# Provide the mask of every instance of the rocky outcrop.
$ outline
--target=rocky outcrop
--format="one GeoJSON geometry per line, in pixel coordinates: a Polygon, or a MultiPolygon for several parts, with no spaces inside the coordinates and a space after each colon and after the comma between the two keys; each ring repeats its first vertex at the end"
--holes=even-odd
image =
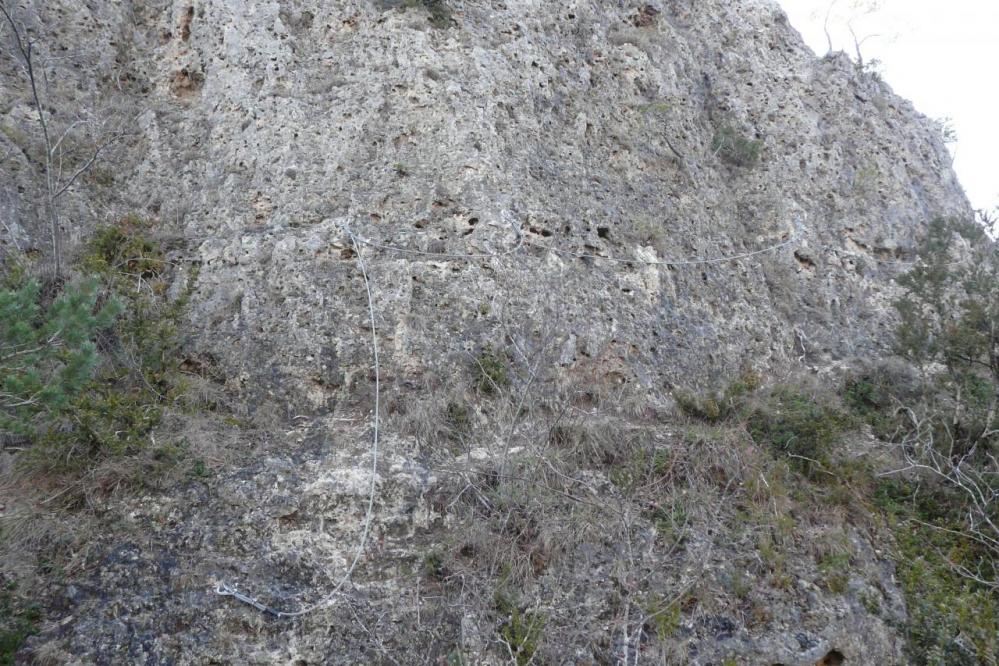
{"type": "MultiPolygon", "coordinates": [[[[179,240],[179,258],[200,268],[190,310],[190,353],[212,361],[228,392],[271,423],[262,460],[175,493],[127,501],[116,509],[128,519],[68,596],[63,618],[34,642],[41,652],[92,663],[449,663],[449,645],[473,645],[474,663],[501,663],[475,609],[438,606],[433,631],[424,631],[417,585],[399,562],[418,561],[446,512],[428,502],[438,478],[406,433],[388,431],[377,481],[375,541],[351,601],[286,625],[212,593],[219,580],[249,580],[272,602],[321,599],[350,561],[364,515],[373,378],[366,276],[370,285],[383,386],[399,402],[418,401],[426,387],[467,383],[471,361],[484,349],[556,349],[550,364],[568,377],[628,391],[661,408],[674,389],[721,384],[749,365],[763,371],[802,366],[821,372],[883,349],[891,326],[892,279],[911,258],[914,239],[929,217],[969,211],[935,126],[843,56],[817,59],[773,3],[760,0],[423,2],[170,0],[85,7],[62,0],[40,4],[39,42],[52,52],[88,44],[86,59],[52,92],[53,100],[96,108],[112,93],[135,123],[106,168],[110,183],[84,180],[67,195],[67,225],[78,238],[90,223],[128,212],[139,213],[179,240]]],[[[733,653],[753,663],[901,662],[891,620],[874,619],[857,596],[830,602],[802,569],[761,630],[720,614],[683,628],[690,663],[717,663],[733,653]]],[[[33,158],[11,135],[32,132],[29,99],[3,96],[5,173],[14,187],[0,185],[5,238],[45,246],[32,206],[33,158]]],[[[876,579],[896,616],[905,612],[870,535],[855,533],[868,580],[876,579]]],[[[596,663],[601,652],[578,635],[563,663],[596,663]]],[[[608,582],[614,567],[595,556],[584,580],[608,582]]],[[[16,90],[16,71],[4,70],[3,86],[16,90]]]]}

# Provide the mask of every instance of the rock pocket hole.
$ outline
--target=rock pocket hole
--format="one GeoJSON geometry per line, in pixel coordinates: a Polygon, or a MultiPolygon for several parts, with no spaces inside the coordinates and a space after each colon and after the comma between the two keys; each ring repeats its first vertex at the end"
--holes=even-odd
{"type": "Polygon", "coordinates": [[[173,74],[170,81],[170,87],[173,94],[179,97],[188,97],[194,95],[202,86],[204,82],[204,75],[199,71],[193,71],[186,68],[183,68],[173,74]]]}
{"type": "Polygon", "coordinates": [[[846,662],[843,654],[837,650],[831,650],[826,655],[816,662],[816,666],[838,666],[846,662]]]}
{"type": "Polygon", "coordinates": [[[194,16],[194,6],[188,6],[181,17],[180,26],[180,37],[181,41],[185,42],[189,41],[191,32],[191,26],[194,16]]]}
{"type": "Polygon", "coordinates": [[[809,257],[796,251],[794,254],[795,258],[802,267],[803,268],[810,271],[815,269],[815,262],[809,257]]]}
{"type": "Polygon", "coordinates": [[[598,227],[597,230],[598,237],[602,239],[609,239],[610,235],[610,231],[609,227],[598,227]]]}

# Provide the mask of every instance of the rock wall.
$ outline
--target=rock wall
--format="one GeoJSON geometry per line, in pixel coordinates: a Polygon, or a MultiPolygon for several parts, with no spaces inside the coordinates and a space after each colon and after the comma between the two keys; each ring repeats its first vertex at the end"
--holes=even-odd
{"type": "MultiPolygon", "coordinates": [[[[134,523],[166,521],[160,547],[115,543],[96,569],[108,592],[93,591],[76,608],[119,608],[120,616],[74,610],[55,635],[62,649],[97,663],[205,663],[235,653],[246,663],[338,661],[333,647],[371,642],[362,634],[325,639],[322,618],[285,633],[224,606],[206,590],[224,572],[270,577],[297,557],[342,567],[360,528],[353,520],[365,497],[341,477],[365,462],[365,446],[336,450],[326,436],[341,413],[367,409],[373,394],[368,301],[357,255],[362,251],[370,281],[384,384],[404,396],[416,386],[461,382],[480,349],[553,347],[563,371],[668,401],[672,389],[722,383],[747,365],[780,373],[797,364],[823,372],[884,349],[891,323],[892,279],[911,257],[914,239],[930,217],[970,212],[937,129],[880,81],[839,56],[816,59],[774,3],[759,0],[579,1],[477,0],[413,3],[355,0],[260,1],[196,0],[87,4],[59,0],[40,4],[39,43],[52,55],[68,49],[79,61],[51,91],[52,100],[100,112],[110,100],[130,127],[101,178],[84,179],[67,194],[65,223],[70,239],[115,216],[136,212],[176,239],[178,258],[201,265],[190,313],[190,354],[214,366],[250,413],[269,409],[282,425],[309,416],[309,427],[274,428],[276,455],[226,478],[208,495],[144,499],[129,510],[134,523]],[[339,529],[315,535],[314,520],[338,522],[339,529]],[[304,514],[308,528],[285,529],[304,514]]],[[[3,238],[46,248],[37,214],[30,100],[18,92],[0,100],[4,126],[3,238]]],[[[857,606],[823,610],[823,639],[793,642],[793,629],[739,640],[746,655],[812,664],[831,648],[894,659],[891,632],[881,623],[866,636],[852,633],[869,620],[857,606]]],[[[386,525],[397,519],[416,532],[420,521],[405,517],[432,484],[432,475],[411,459],[404,438],[389,436],[379,504],[386,525]]],[[[397,582],[386,582],[365,601],[388,615],[404,601],[397,582]]],[[[5,59],[0,86],[20,91],[17,73],[5,59]]],[[[390,654],[402,654],[404,639],[387,639],[390,654]]]]}
{"type": "MultiPolygon", "coordinates": [[[[772,3],[663,3],[454,3],[445,28],[433,27],[426,11],[365,2],[164,2],[91,13],[97,37],[124,55],[84,63],[95,74],[83,101],[96,102],[115,74],[134,103],[135,130],[107,198],[157,220],[193,246],[203,267],[196,297],[200,348],[214,355],[248,394],[285,394],[316,403],[335,397],[348,371],[364,357],[351,246],[342,224],[362,238],[427,254],[370,249],[383,334],[393,336],[388,366],[415,374],[450,363],[437,334],[458,331],[467,343],[484,343],[495,322],[468,320],[485,305],[511,319],[530,317],[539,293],[556,299],[568,365],[613,356],[627,379],[651,390],[732,375],[743,362],[763,367],[799,358],[819,368],[878,348],[884,339],[886,287],[928,216],[968,212],[935,128],[875,78],[859,74],[844,57],[816,60],[772,3]],[[759,141],[759,157],[740,167],[728,144],[759,141]],[[473,262],[433,254],[502,254],[473,262]],[[732,261],[713,261],[776,246],[772,251],[732,261]]],[[[89,19],[58,11],[58,6],[45,8],[52,39],[61,48],[81,40],[89,19]]],[[[10,117],[31,115],[23,98],[10,117]]]]}
{"type": "Polygon", "coordinates": [[[614,359],[626,380],[652,390],[731,375],[745,362],[764,367],[796,358],[820,367],[877,348],[884,341],[886,283],[909,254],[913,236],[931,215],[963,213],[967,207],[936,131],[878,81],[858,74],[844,58],[819,61],[810,55],[778,9],[766,3],[669,3],[660,8],[596,3],[468,3],[456,6],[446,29],[432,28],[424,11],[386,10],[364,3],[234,5],[205,2],[190,13],[183,2],[150,17],[150,29],[171,37],[146,55],[157,104],[139,118],[150,149],[129,182],[136,195],[156,191],[166,219],[177,218],[203,261],[196,320],[213,322],[200,344],[220,358],[246,390],[333,399],[364,352],[351,247],[339,224],[368,240],[430,254],[371,250],[381,331],[392,340],[386,365],[411,376],[453,361],[438,335],[446,331],[466,345],[487,342],[498,318],[531,319],[540,294],[554,301],[569,366],[591,359],[614,359]],[[740,166],[717,145],[727,137],[762,145],[757,162],[740,166]],[[433,254],[499,254],[499,258],[464,261],[433,254]],[[732,261],[712,261],[790,242],[770,252],[732,261]],[[495,317],[477,316],[486,303],[495,317]]]}

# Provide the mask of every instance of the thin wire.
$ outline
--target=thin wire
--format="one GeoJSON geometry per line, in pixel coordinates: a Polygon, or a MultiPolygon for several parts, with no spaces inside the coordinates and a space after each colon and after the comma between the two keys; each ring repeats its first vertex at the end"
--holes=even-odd
{"type": "Polygon", "coordinates": [[[666,265],[670,266],[699,265],[730,262],[776,251],[793,243],[797,240],[796,233],[781,243],[758,250],[732,255],[700,259],[682,260],[673,260],[669,259],[661,260],[629,259],[592,254],[576,253],[556,248],[547,244],[525,241],[525,244],[535,247],[541,248],[554,253],[575,258],[600,260],[617,263],[648,265],[666,265]]]}
{"type": "Polygon", "coordinates": [[[439,259],[451,259],[460,260],[494,258],[507,256],[518,252],[524,243],[524,238],[511,213],[507,209],[503,209],[500,214],[501,219],[507,224],[515,235],[517,240],[516,244],[511,248],[501,252],[464,254],[458,253],[442,253],[428,252],[379,243],[363,237],[355,236],[351,237],[371,247],[387,251],[391,251],[419,256],[424,256],[439,259]]]}
{"type": "Polygon", "coordinates": [[[522,235],[518,232],[517,237],[517,242],[514,247],[505,251],[496,253],[482,253],[468,254],[446,253],[434,253],[382,244],[375,242],[363,237],[356,237],[359,242],[374,248],[385,250],[420,256],[424,256],[441,259],[453,259],[458,260],[491,258],[502,257],[510,255],[518,251],[525,242],[522,235]]]}
{"type": "Polygon", "coordinates": [[[513,227],[518,239],[516,245],[510,249],[497,253],[460,254],[454,253],[436,253],[428,252],[379,243],[363,237],[355,237],[362,243],[378,249],[441,259],[453,259],[458,260],[503,257],[515,253],[524,245],[540,248],[550,252],[575,258],[601,260],[614,263],[648,265],[664,265],[671,266],[700,265],[729,262],[773,252],[792,244],[797,240],[800,224],[798,224],[788,239],[779,243],[762,249],[731,255],[698,259],[671,259],[651,260],[635,258],[630,259],[606,256],[595,254],[577,253],[561,249],[547,244],[525,240],[520,230],[513,227]]]}
{"type": "Polygon", "coordinates": [[[379,249],[435,258],[462,259],[493,258],[507,256],[519,251],[525,244],[566,256],[597,259],[617,263],[634,263],[646,265],[700,265],[733,261],[772,252],[789,245],[797,239],[798,224],[789,239],[775,245],[758,250],[729,256],[689,260],[657,260],[623,259],[598,255],[574,253],[543,244],[526,241],[518,228],[511,221],[511,227],[517,236],[517,243],[511,248],[500,253],[456,254],[446,253],[432,253],[381,244],[355,235],[348,224],[337,225],[348,235],[354,248],[365,285],[371,329],[375,376],[375,399],[374,403],[371,483],[363,531],[353,560],[337,585],[323,600],[295,611],[284,611],[273,608],[223,582],[216,585],[216,595],[229,596],[262,612],[280,619],[299,617],[329,605],[350,579],[366,549],[372,523],[376,488],[380,424],[380,369],[374,308],[370,282],[360,245],[364,244],[379,249]]]}
{"type": "Polygon", "coordinates": [[[380,369],[375,317],[370,281],[363,258],[359,241],[348,225],[344,225],[344,230],[350,238],[355,248],[366,291],[371,330],[375,377],[375,397],[374,402],[371,480],[363,532],[360,539],[352,562],[335,588],[322,600],[314,604],[295,611],[282,611],[274,609],[222,582],[216,588],[216,594],[223,596],[230,596],[241,602],[251,606],[264,613],[272,615],[277,618],[293,618],[308,614],[329,605],[350,579],[366,549],[373,517],[377,478],[377,469],[379,449],[380,415],[380,369]]]}

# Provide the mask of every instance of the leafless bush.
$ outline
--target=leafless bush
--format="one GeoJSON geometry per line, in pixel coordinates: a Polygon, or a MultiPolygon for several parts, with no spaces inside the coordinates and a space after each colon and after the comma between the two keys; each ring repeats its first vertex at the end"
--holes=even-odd
{"type": "MultiPolygon", "coordinates": [[[[110,147],[124,137],[122,117],[112,108],[91,110],[83,107],[54,111],[55,98],[50,93],[60,75],[58,64],[44,55],[33,35],[35,31],[26,17],[6,2],[0,1],[0,50],[16,63],[28,90],[43,145],[41,158],[44,182],[42,207],[48,227],[55,272],[57,276],[62,274],[63,264],[60,200],[86,174],[91,171],[110,147]]],[[[39,16],[32,16],[35,23],[40,21],[39,16]]]]}
{"type": "Polygon", "coordinates": [[[988,440],[999,437],[999,429],[986,432],[968,449],[955,433],[953,424],[935,415],[921,415],[909,407],[900,407],[908,421],[908,425],[899,441],[898,448],[905,463],[903,467],[885,473],[886,476],[907,473],[921,473],[957,492],[962,499],[963,528],[958,530],[937,526],[930,526],[949,531],[980,546],[983,552],[972,569],[947,559],[948,563],[962,576],[995,590],[999,590],[999,512],[999,463],[988,440]]]}
{"type": "MultiPolygon", "coordinates": [[[[731,494],[738,485],[741,449],[724,438],[691,439],[664,426],[654,398],[616,377],[604,378],[570,373],[556,362],[558,330],[547,329],[534,336],[532,345],[511,333],[509,383],[476,400],[475,421],[468,435],[469,449],[440,457],[433,471],[444,479],[433,499],[434,509],[448,524],[440,549],[431,555],[431,576],[455,608],[476,609],[478,622],[495,626],[493,643],[488,649],[515,664],[558,662],[564,644],[584,646],[594,655],[613,663],[635,663],[640,645],[677,623],[681,612],[692,613],[692,598],[718,541],[724,539],[731,494]]],[[[452,429],[448,424],[429,425],[435,413],[441,419],[453,398],[443,398],[412,416],[421,425],[412,431],[447,440],[452,429]]],[[[667,639],[662,654],[677,650],[667,639]]]]}

